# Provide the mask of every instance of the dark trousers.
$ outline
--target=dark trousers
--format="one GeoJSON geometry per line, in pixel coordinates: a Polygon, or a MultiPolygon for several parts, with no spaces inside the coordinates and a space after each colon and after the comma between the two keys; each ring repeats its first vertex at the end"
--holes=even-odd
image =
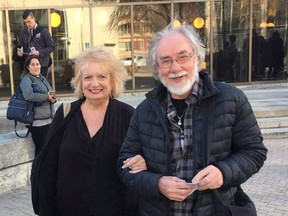
{"type": "Polygon", "coordinates": [[[35,156],[39,154],[46,141],[47,136],[50,125],[49,123],[48,125],[37,127],[35,127],[31,126],[30,129],[29,129],[32,136],[32,139],[35,145],[35,156]]]}

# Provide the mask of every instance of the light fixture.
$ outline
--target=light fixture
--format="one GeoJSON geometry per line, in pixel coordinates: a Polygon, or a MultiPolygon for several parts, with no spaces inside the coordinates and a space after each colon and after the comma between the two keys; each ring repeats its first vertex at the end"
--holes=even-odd
{"type": "Polygon", "coordinates": [[[201,63],[201,68],[202,70],[206,70],[207,69],[207,65],[205,61],[201,63]]]}
{"type": "Polygon", "coordinates": [[[275,24],[271,22],[267,23],[268,22],[261,22],[260,24],[260,28],[274,27],[275,27],[275,24]]]}
{"type": "Polygon", "coordinates": [[[265,28],[267,26],[267,22],[261,22],[260,24],[260,28],[265,28]]]}
{"type": "Polygon", "coordinates": [[[55,27],[54,28],[59,26],[61,23],[61,18],[59,14],[55,12],[51,13],[51,27],[55,27]]]}
{"type": "Polygon", "coordinates": [[[269,27],[275,27],[275,24],[271,22],[269,22],[269,24],[268,22],[266,26],[269,27]]]}
{"type": "Polygon", "coordinates": [[[193,22],[194,27],[198,29],[202,28],[203,27],[205,22],[204,22],[203,18],[199,17],[197,17],[193,22]]]}
{"type": "Polygon", "coordinates": [[[172,24],[173,26],[173,28],[179,27],[181,24],[181,22],[179,20],[175,19],[172,24]]]}

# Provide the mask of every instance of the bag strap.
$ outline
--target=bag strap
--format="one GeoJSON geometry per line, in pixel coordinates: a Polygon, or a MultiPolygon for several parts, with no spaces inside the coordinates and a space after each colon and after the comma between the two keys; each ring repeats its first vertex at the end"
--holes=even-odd
{"type": "Polygon", "coordinates": [[[208,100],[203,104],[207,105],[204,107],[203,123],[202,134],[202,155],[203,159],[202,164],[203,162],[203,167],[205,167],[209,165],[209,160],[211,147],[213,134],[214,113],[215,105],[215,96],[214,96],[209,100],[208,100]]]}
{"type": "MultiPolygon", "coordinates": [[[[202,134],[202,138],[203,144],[202,142],[203,166],[205,167],[209,165],[209,160],[211,149],[212,140],[213,134],[213,130],[215,103],[215,97],[212,98],[212,99],[206,102],[207,107],[204,107],[203,128],[202,134]]],[[[218,189],[213,189],[215,190],[210,190],[211,192],[213,202],[215,211],[214,210],[213,216],[231,216],[232,214],[229,208],[228,208],[223,204],[223,200],[221,198],[220,193],[218,189]]],[[[245,202],[250,202],[250,205],[248,209],[249,210],[245,209],[245,211],[249,215],[257,215],[255,206],[248,196],[244,193],[240,185],[237,190],[245,194],[240,197],[241,198],[235,197],[235,199],[241,199],[241,201],[246,198],[245,202]]],[[[237,214],[238,215],[247,215],[247,214],[243,214],[244,210],[242,213],[242,211],[237,214]]]]}
{"type": "Polygon", "coordinates": [[[26,135],[22,136],[18,134],[17,129],[17,122],[18,121],[14,120],[14,128],[15,134],[18,136],[16,137],[25,138],[29,135],[30,130],[30,126],[31,126],[30,124],[26,133],[26,135]]]}
{"type": "Polygon", "coordinates": [[[63,103],[63,113],[64,119],[70,111],[71,109],[71,103],[63,103]]]}
{"type": "MultiPolygon", "coordinates": [[[[25,135],[23,136],[19,135],[17,131],[17,122],[18,121],[14,120],[14,129],[16,136],[21,138],[25,138],[29,135],[30,129],[30,128],[32,124],[31,123],[28,127],[28,129],[25,135]]],[[[23,94],[22,90],[19,84],[17,91],[21,92],[22,96],[23,94]]],[[[31,76],[29,74],[28,76],[30,79],[33,85],[33,80],[31,76]]],[[[35,115],[35,109],[33,105],[33,110],[35,115]]]]}
{"type": "MultiPolygon", "coordinates": [[[[214,115],[215,105],[215,96],[213,96],[211,100],[206,101],[204,109],[203,121],[202,142],[202,155],[203,159],[202,164],[203,162],[203,167],[207,167],[209,165],[209,161],[212,142],[213,132],[214,115]]],[[[227,209],[223,207],[223,205],[218,189],[214,189],[216,190],[210,190],[214,204],[214,208],[217,210],[214,212],[214,216],[223,216],[230,215],[229,211],[227,211],[227,209]]]]}

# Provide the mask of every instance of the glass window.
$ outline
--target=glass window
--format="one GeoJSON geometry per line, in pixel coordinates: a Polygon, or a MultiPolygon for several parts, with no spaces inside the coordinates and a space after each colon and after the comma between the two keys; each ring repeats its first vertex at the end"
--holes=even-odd
{"type": "Polygon", "coordinates": [[[104,43],[104,45],[109,45],[114,48],[114,51],[123,62],[131,79],[126,83],[126,89],[131,89],[150,88],[155,86],[155,82],[151,72],[147,71],[146,66],[146,59],[149,43],[155,32],[157,32],[169,23],[171,19],[169,14],[170,12],[170,4],[168,5],[134,5],[132,9],[131,6],[123,6],[111,8],[93,8],[93,22],[96,29],[103,33],[99,35],[93,34],[97,42],[104,43]],[[107,17],[107,13],[110,19],[105,28],[104,29],[103,17],[107,17]],[[134,20],[130,20],[132,16],[134,20]]]}
{"type": "Polygon", "coordinates": [[[250,5],[249,1],[231,1],[215,1],[215,23],[213,43],[215,52],[213,54],[213,60],[214,79],[230,82],[239,82],[262,81],[287,79],[287,59],[286,55],[287,51],[287,11],[285,5],[287,6],[287,1],[281,0],[253,0],[252,21],[252,27],[251,44],[249,43],[250,35],[250,22],[249,17],[250,5]],[[249,67],[249,58],[251,58],[251,64],[249,67]],[[251,75],[251,80],[249,80],[249,72],[251,75]],[[251,46],[251,54],[249,51],[251,46]]]}
{"type": "Polygon", "coordinates": [[[221,1],[215,2],[215,26],[213,34],[213,44],[214,48],[213,59],[213,75],[214,80],[219,80],[229,82],[247,82],[248,80],[249,47],[249,1],[242,2],[238,1],[233,1],[221,1]]]}
{"type": "Polygon", "coordinates": [[[130,71],[132,71],[132,74],[135,79],[135,87],[138,89],[142,89],[153,88],[157,83],[154,78],[151,72],[147,70],[146,59],[149,47],[149,44],[151,40],[158,31],[160,31],[171,22],[171,4],[159,4],[157,5],[137,5],[133,6],[133,32],[134,30],[133,39],[133,65],[130,64],[130,71]]]}
{"type": "MultiPolygon", "coordinates": [[[[110,47],[118,58],[122,60],[125,66],[129,67],[129,61],[131,64],[131,60],[127,59],[127,57],[131,56],[131,29],[130,16],[131,6],[115,6],[113,7],[97,7],[93,8],[93,27],[96,31],[93,31],[93,38],[94,44],[101,44],[105,46],[110,47]]],[[[126,84],[126,89],[131,89],[131,85],[126,84]]],[[[130,80],[128,83],[131,83],[131,75],[130,80]]]]}
{"type": "MultiPolygon", "coordinates": [[[[53,64],[54,68],[55,82],[57,93],[62,92],[72,92],[71,84],[71,80],[74,75],[74,61],[75,57],[79,54],[86,48],[91,47],[90,33],[89,8],[68,8],[61,10],[52,9],[50,14],[51,18],[52,37],[55,43],[55,49],[53,53],[53,64]]],[[[51,69],[48,73],[48,78],[51,82],[51,74],[51,69]]]]}
{"type": "Polygon", "coordinates": [[[0,22],[1,30],[2,34],[0,34],[0,90],[0,96],[9,96],[10,94],[10,78],[9,59],[9,53],[7,45],[8,44],[7,31],[6,20],[5,15],[5,11],[1,11],[0,9],[0,22]]]}
{"type": "MultiPolygon", "coordinates": [[[[2,67],[1,72],[2,84],[5,90],[14,91],[19,85],[24,67],[24,57],[19,57],[17,54],[17,48],[19,48],[19,36],[22,29],[24,28],[22,16],[23,10],[16,11],[8,11],[10,30],[9,35],[11,40],[7,39],[8,33],[3,34],[4,43],[3,45],[4,52],[0,52],[4,54],[4,56],[1,60],[2,67]],[[10,80],[12,77],[13,73],[13,86],[11,86],[10,80]],[[11,65],[9,65],[9,54],[12,60],[11,65]],[[5,44],[9,44],[9,46],[4,45],[5,44]]],[[[47,10],[40,9],[38,10],[32,10],[35,16],[36,20],[40,20],[43,22],[43,26],[47,27],[47,10]]],[[[6,27],[6,23],[7,22],[3,22],[3,27],[3,32],[7,32],[6,27]]],[[[2,17],[4,21],[6,18],[2,17]]],[[[4,11],[2,15],[4,16],[4,11]]]]}
{"type": "Polygon", "coordinates": [[[210,33],[209,21],[210,9],[210,3],[208,2],[196,2],[192,3],[185,3],[175,4],[174,14],[173,17],[181,23],[193,26],[197,31],[199,34],[202,40],[206,46],[205,62],[202,63],[202,68],[203,68],[209,71],[210,63],[210,43],[209,39],[210,33]]]}
{"type": "MultiPolygon", "coordinates": [[[[23,61],[15,55],[19,39],[19,33],[23,27],[22,8],[38,7],[43,9],[33,9],[37,21],[43,26],[50,29],[56,46],[53,55],[53,64],[55,81],[57,93],[62,92],[72,92],[70,82],[74,74],[74,58],[86,48],[93,45],[102,44],[112,49],[116,56],[122,60],[131,78],[127,83],[126,89],[145,89],[154,87],[156,83],[152,77],[151,72],[147,70],[146,60],[149,44],[155,33],[161,30],[174,19],[181,24],[193,25],[198,31],[206,46],[206,56],[203,65],[208,71],[212,68],[213,79],[235,83],[242,82],[280,80],[287,79],[287,41],[288,37],[287,24],[288,17],[287,0],[214,0],[212,19],[210,16],[210,1],[170,1],[131,0],[52,0],[48,2],[36,0],[26,1],[16,1],[0,0],[0,6],[5,8],[9,4],[8,14],[9,18],[10,32],[7,31],[5,11],[1,11],[0,23],[3,32],[0,36],[0,82],[1,94],[7,92],[8,96],[11,92],[10,75],[13,71],[14,89],[18,86],[23,68],[23,61]],[[213,33],[210,32],[210,23],[213,24],[213,33]],[[90,2],[92,6],[92,11],[88,7],[90,2]],[[17,6],[17,10],[11,9],[17,6]],[[252,8],[249,7],[252,1],[252,8]],[[49,5],[53,5],[52,9],[49,5]]],[[[48,73],[48,78],[52,84],[52,68],[48,73]]]]}
{"type": "Polygon", "coordinates": [[[252,43],[252,81],[280,80],[287,79],[287,20],[288,16],[287,7],[287,1],[283,0],[253,0],[253,20],[252,43]]]}
{"type": "MultiPolygon", "coordinates": [[[[16,86],[16,88],[20,81],[22,72],[24,69],[24,65],[25,57],[19,57],[17,54],[17,47],[19,46],[20,42],[19,38],[20,34],[20,33],[25,26],[23,22],[22,13],[23,15],[23,10],[12,10],[14,11],[9,11],[9,17],[11,34],[12,46],[13,53],[12,54],[12,58],[13,62],[12,66],[13,70],[15,86],[16,86]]],[[[49,29],[48,22],[48,10],[46,9],[35,9],[30,11],[35,15],[35,20],[43,27],[47,29],[49,29]]],[[[50,71],[48,71],[48,76],[50,73],[50,71]]],[[[52,83],[52,81],[50,78],[50,83],[52,83]]]]}

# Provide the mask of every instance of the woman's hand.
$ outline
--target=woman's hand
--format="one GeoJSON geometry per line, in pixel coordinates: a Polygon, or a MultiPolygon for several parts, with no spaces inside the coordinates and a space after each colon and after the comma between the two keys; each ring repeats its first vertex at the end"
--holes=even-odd
{"type": "Polygon", "coordinates": [[[122,169],[128,168],[132,169],[128,172],[134,174],[144,170],[148,170],[147,169],[146,163],[144,159],[141,155],[136,155],[136,156],[129,158],[124,161],[123,160],[123,164],[122,169]]]}
{"type": "Polygon", "coordinates": [[[48,99],[51,104],[57,103],[55,102],[57,101],[56,98],[54,96],[54,91],[50,90],[47,94],[48,94],[48,99]]]}

